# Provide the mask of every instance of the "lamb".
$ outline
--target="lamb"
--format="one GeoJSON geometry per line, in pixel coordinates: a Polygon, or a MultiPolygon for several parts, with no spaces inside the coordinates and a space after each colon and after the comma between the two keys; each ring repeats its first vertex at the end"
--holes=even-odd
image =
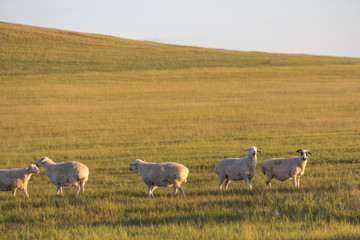
{"type": "Polygon", "coordinates": [[[60,163],[56,163],[49,158],[45,156],[39,160],[36,164],[36,166],[41,167],[45,167],[46,173],[52,182],[57,188],[56,194],[59,195],[59,194],[63,195],[62,186],[69,186],[73,185],[76,189],[76,194],[77,196],[81,190],[82,194],[85,190],[85,184],[88,180],[89,170],[87,166],[79,162],[73,161],[60,163]]]}
{"type": "Polygon", "coordinates": [[[185,198],[185,193],[181,185],[184,181],[186,183],[189,172],[188,168],[181,164],[173,162],[156,163],[146,162],[146,160],[134,159],[130,165],[130,170],[138,169],[141,175],[143,181],[148,187],[148,198],[155,197],[153,193],[157,187],[169,187],[173,186],[174,190],[172,195],[174,198],[178,190],[179,190],[185,198]]]}
{"type": "Polygon", "coordinates": [[[219,183],[218,186],[221,191],[224,179],[226,179],[225,186],[225,190],[227,190],[228,186],[231,181],[236,181],[245,180],[247,188],[252,190],[252,179],[255,173],[257,162],[257,156],[256,154],[261,152],[254,146],[244,151],[249,151],[248,157],[238,158],[226,158],[219,162],[215,167],[215,171],[218,175],[218,179],[219,183]]]}
{"type": "Polygon", "coordinates": [[[0,170],[0,191],[9,191],[11,190],[14,198],[18,189],[22,189],[26,197],[29,198],[29,193],[28,195],[27,189],[28,183],[33,173],[39,174],[40,171],[39,171],[38,167],[33,164],[32,164],[20,169],[0,170]]]}
{"type": "Polygon", "coordinates": [[[285,181],[293,179],[294,181],[295,188],[299,188],[300,184],[300,178],[304,173],[308,158],[308,154],[312,155],[311,154],[310,150],[300,149],[296,151],[301,155],[289,158],[283,158],[269,159],[265,161],[261,164],[262,171],[268,177],[266,184],[267,187],[271,187],[271,183],[272,177],[280,181],[285,181]]]}

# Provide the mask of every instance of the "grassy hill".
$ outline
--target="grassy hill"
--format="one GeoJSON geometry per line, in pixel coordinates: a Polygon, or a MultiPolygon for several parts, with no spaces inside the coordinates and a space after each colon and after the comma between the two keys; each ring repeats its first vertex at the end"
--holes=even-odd
{"type": "Polygon", "coordinates": [[[84,162],[90,169],[90,178],[84,195],[74,199],[75,188],[65,188],[63,197],[55,195],[56,187],[51,184],[43,168],[40,175],[33,176],[29,184],[30,199],[25,199],[21,190],[13,200],[10,192],[0,192],[0,235],[8,239],[73,239],[80,236],[86,239],[116,238],[121,239],[245,239],[357,238],[360,234],[360,161],[360,94],[360,59],[234,51],[178,46],[122,39],[113,37],[4,23],[0,23],[0,169],[21,168],[47,155],[57,162],[74,160],[84,162]],[[147,189],[138,172],[129,171],[129,165],[135,157],[155,162],[176,161],[190,168],[188,182],[183,186],[188,198],[171,198],[171,189],[160,188],[155,191],[156,199],[147,200],[147,189]],[[251,192],[246,189],[244,182],[232,182],[227,192],[219,192],[214,167],[224,156],[244,157],[246,149],[254,144],[261,150],[251,192]],[[260,163],[268,158],[295,156],[298,148],[310,148],[312,153],[304,175],[301,179],[301,189],[295,190],[292,183],[273,181],[271,190],[264,187],[266,179],[261,172],[260,163]],[[274,218],[267,213],[276,210],[280,215],[274,218]]]}
{"type": "Polygon", "coordinates": [[[16,74],[71,73],[88,71],[107,72],[130,70],[153,70],[226,67],[273,66],[323,65],[328,64],[354,64],[359,63],[360,59],[322,57],[318,56],[271,54],[256,52],[242,52],[179,46],[123,39],[109,36],[89,34],[26,26],[7,23],[0,23],[0,44],[1,74],[11,75],[16,74]]]}

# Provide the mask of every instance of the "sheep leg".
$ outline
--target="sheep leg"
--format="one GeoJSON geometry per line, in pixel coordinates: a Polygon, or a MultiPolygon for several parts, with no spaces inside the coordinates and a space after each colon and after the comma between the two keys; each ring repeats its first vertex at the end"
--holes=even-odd
{"type": "Polygon", "coordinates": [[[17,189],[13,189],[12,192],[14,198],[16,195],[16,193],[17,189]]]}
{"type": "MultiPolygon", "coordinates": [[[[185,193],[183,189],[183,188],[179,185],[177,185],[176,188],[177,189],[182,193],[183,197],[187,198],[186,197],[185,193]]],[[[174,193],[173,196],[174,197],[175,197],[174,193]]]]}
{"type": "Polygon", "coordinates": [[[80,182],[80,189],[81,193],[84,193],[85,189],[85,182],[80,182]]]}
{"type": "Polygon", "coordinates": [[[173,193],[173,197],[175,197],[176,192],[177,194],[177,190],[178,190],[182,193],[183,197],[186,197],[185,193],[182,187],[181,186],[181,182],[180,182],[176,180],[175,181],[173,184],[174,189],[173,193]]]}
{"type": "Polygon", "coordinates": [[[293,180],[295,188],[297,188],[297,180],[295,175],[293,178],[293,180]]]}
{"type": "Polygon", "coordinates": [[[245,174],[243,177],[244,181],[245,179],[246,185],[250,191],[251,189],[252,191],[252,179],[254,175],[249,174],[245,174]]]}
{"type": "Polygon", "coordinates": [[[153,193],[155,190],[155,188],[156,190],[158,186],[153,185],[151,188],[151,194],[153,198],[155,197],[153,193]]]}
{"type": "Polygon", "coordinates": [[[151,190],[151,186],[148,185],[148,197],[151,198],[152,196],[151,190]]]}
{"type": "Polygon", "coordinates": [[[252,179],[254,175],[249,175],[249,183],[251,187],[252,185],[252,179]]]}
{"type": "Polygon", "coordinates": [[[300,186],[300,176],[297,176],[297,183],[299,189],[300,186]]]}
{"type": "Polygon", "coordinates": [[[252,188],[252,186],[248,176],[244,176],[246,177],[244,178],[246,183],[246,185],[250,191],[252,188]]]}
{"type": "Polygon", "coordinates": [[[155,197],[153,193],[153,191],[158,187],[153,185],[151,186],[152,185],[148,185],[148,197],[150,198],[154,197],[153,198],[155,197]]]}
{"type": "Polygon", "coordinates": [[[76,195],[78,195],[80,191],[81,187],[80,187],[78,182],[73,182],[72,184],[76,189],[76,195]]]}
{"type": "Polygon", "coordinates": [[[272,176],[267,176],[268,178],[266,183],[266,187],[269,188],[271,188],[271,184],[272,176]]]}
{"type": "Polygon", "coordinates": [[[220,175],[218,177],[219,185],[218,183],[219,190],[221,190],[223,181],[224,181],[225,177],[226,176],[220,175]]]}
{"type": "Polygon", "coordinates": [[[299,187],[298,186],[298,181],[297,180],[298,172],[296,168],[295,170],[293,170],[290,174],[290,175],[293,179],[295,188],[299,187]]]}
{"type": "Polygon", "coordinates": [[[182,187],[180,186],[179,185],[179,189],[183,196],[184,197],[186,197],[185,193],[182,187]]]}
{"type": "Polygon", "coordinates": [[[299,188],[300,186],[300,177],[301,176],[297,175],[293,177],[294,181],[295,188],[299,188]]]}
{"type": "Polygon", "coordinates": [[[177,195],[178,190],[174,185],[173,190],[173,192],[172,196],[175,197],[176,193],[177,195]]]}
{"type": "Polygon", "coordinates": [[[76,187],[75,185],[76,191],[76,195],[78,195],[80,191],[80,186],[78,184],[76,187]]]}
{"type": "Polygon", "coordinates": [[[57,186],[57,189],[56,194],[59,195],[59,194],[63,195],[62,187],[60,186],[61,185],[57,186]]]}
{"type": "Polygon", "coordinates": [[[29,198],[29,195],[27,191],[27,188],[24,188],[23,191],[26,197],[29,198]]]}
{"type": "Polygon", "coordinates": [[[230,185],[231,179],[230,181],[227,177],[225,184],[225,190],[227,190],[229,183],[230,185]]]}
{"type": "Polygon", "coordinates": [[[301,169],[297,168],[295,169],[290,173],[292,174],[290,174],[294,181],[295,188],[298,188],[299,186],[300,170],[301,169]]]}

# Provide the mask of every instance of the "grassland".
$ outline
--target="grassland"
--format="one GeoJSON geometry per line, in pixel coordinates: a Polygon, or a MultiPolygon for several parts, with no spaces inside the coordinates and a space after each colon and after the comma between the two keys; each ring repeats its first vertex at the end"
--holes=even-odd
{"type": "Polygon", "coordinates": [[[75,189],[66,188],[64,197],[55,196],[56,189],[49,181],[44,170],[29,182],[30,199],[26,199],[20,191],[14,200],[9,192],[0,192],[0,237],[6,239],[72,239],[81,237],[85,239],[316,239],[360,238],[360,59],[302,55],[286,55],[186,47],[128,40],[107,36],[78,33],[4,23],[0,23],[0,169],[24,167],[46,155],[56,161],[78,160],[89,166],[90,176],[86,194],[74,199],[75,189]],[[262,151],[258,158],[259,163],[271,157],[295,156],[297,148],[310,148],[312,153],[299,190],[294,189],[291,182],[273,182],[272,190],[265,190],[265,179],[259,167],[253,181],[254,190],[248,191],[243,182],[231,182],[228,192],[218,192],[214,166],[225,156],[242,157],[252,144],[262,151]],[[188,197],[171,199],[171,189],[160,188],[155,191],[156,199],[146,199],[146,188],[138,172],[129,171],[129,164],[135,157],[152,161],[176,161],[188,166],[190,170],[188,181],[183,187],[188,197]],[[273,218],[265,212],[279,211],[279,216],[273,218]]]}

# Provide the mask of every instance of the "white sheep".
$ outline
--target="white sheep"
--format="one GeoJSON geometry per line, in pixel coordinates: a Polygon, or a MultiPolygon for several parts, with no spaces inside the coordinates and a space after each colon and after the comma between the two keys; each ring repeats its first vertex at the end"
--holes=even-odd
{"type": "Polygon", "coordinates": [[[185,194],[183,189],[181,186],[182,183],[187,181],[187,177],[189,172],[188,168],[181,164],[173,162],[156,163],[146,162],[146,160],[134,159],[130,165],[130,170],[138,169],[141,175],[143,181],[148,187],[148,198],[154,197],[153,191],[158,187],[169,187],[173,186],[174,190],[172,195],[174,198],[178,190],[179,190],[185,198],[185,194]]]}
{"type": "Polygon", "coordinates": [[[18,189],[22,189],[26,197],[29,198],[29,196],[27,190],[27,186],[30,179],[33,173],[37,173],[38,175],[39,171],[38,167],[33,164],[32,164],[20,169],[1,169],[0,172],[0,191],[12,191],[14,198],[18,189]]]}
{"type": "Polygon", "coordinates": [[[300,186],[300,178],[304,173],[308,158],[308,154],[312,155],[311,154],[310,150],[300,149],[296,151],[301,155],[289,158],[283,158],[269,159],[261,163],[261,167],[263,172],[267,177],[266,187],[271,187],[271,183],[272,177],[280,181],[286,181],[292,179],[294,180],[295,189],[300,186]]]}
{"type": "Polygon", "coordinates": [[[52,182],[57,188],[56,194],[63,194],[62,186],[69,186],[73,185],[76,189],[76,195],[78,195],[80,191],[84,193],[85,187],[85,183],[87,182],[89,174],[89,170],[87,166],[79,162],[73,161],[68,162],[56,163],[47,157],[42,157],[36,164],[36,166],[41,167],[45,167],[46,173],[52,182]]]}
{"type": "Polygon", "coordinates": [[[252,179],[254,176],[256,170],[257,160],[257,156],[256,154],[261,152],[254,146],[253,146],[246,150],[250,152],[247,157],[239,158],[226,158],[219,162],[215,167],[215,171],[218,175],[218,179],[219,183],[218,186],[221,191],[223,182],[226,178],[225,187],[225,191],[231,181],[236,181],[245,180],[247,188],[252,190],[252,179]]]}

